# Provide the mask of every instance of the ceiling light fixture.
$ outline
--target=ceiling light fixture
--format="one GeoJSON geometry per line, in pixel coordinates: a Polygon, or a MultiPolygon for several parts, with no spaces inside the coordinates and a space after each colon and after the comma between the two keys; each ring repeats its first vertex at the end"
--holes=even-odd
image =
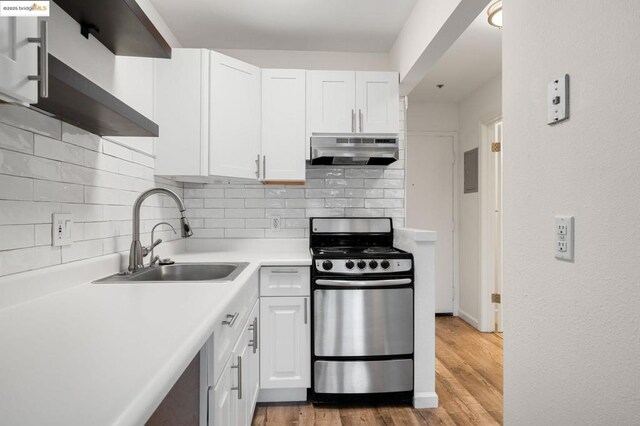
{"type": "Polygon", "coordinates": [[[493,26],[502,29],[503,23],[502,0],[494,0],[489,6],[487,10],[488,18],[488,23],[493,26]]]}

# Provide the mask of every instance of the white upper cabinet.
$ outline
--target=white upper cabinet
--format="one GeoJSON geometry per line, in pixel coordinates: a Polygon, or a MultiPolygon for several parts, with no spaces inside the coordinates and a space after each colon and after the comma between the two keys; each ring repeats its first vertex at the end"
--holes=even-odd
{"type": "Polygon", "coordinates": [[[347,133],[356,132],[355,126],[356,112],[355,108],[356,84],[356,73],[351,71],[307,71],[308,84],[307,103],[309,114],[309,131],[313,133],[347,133]]]}
{"type": "Polygon", "coordinates": [[[258,178],[256,161],[260,153],[261,117],[261,72],[260,68],[212,51],[210,55],[210,121],[209,175],[213,175],[254,179],[258,178]]]}
{"type": "Polygon", "coordinates": [[[39,37],[37,18],[15,17],[1,17],[0,22],[0,99],[12,102],[20,102],[26,104],[38,103],[38,82],[27,77],[38,75],[38,52],[36,43],[31,43],[26,39],[39,37]]]}
{"type": "Polygon", "coordinates": [[[363,72],[341,71],[309,71],[307,75],[308,83],[307,103],[308,109],[308,135],[316,133],[335,133],[339,134],[352,133],[398,133],[399,127],[399,77],[397,72],[363,72]]]}
{"type": "Polygon", "coordinates": [[[209,51],[204,49],[173,49],[171,59],[155,59],[155,107],[156,119],[161,132],[157,139],[155,171],[156,175],[175,176],[208,176],[209,172],[208,158],[209,146],[209,99],[207,95],[209,84],[209,51]]]}
{"type": "Polygon", "coordinates": [[[210,175],[254,179],[258,179],[256,160],[260,154],[261,86],[260,69],[256,67],[218,53],[204,49],[173,49],[172,59],[156,59],[155,66],[156,93],[155,97],[156,119],[160,127],[160,135],[157,140],[156,175],[172,176],[185,180],[201,179],[210,175]]]}
{"type": "Polygon", "coordinates": [[[357,126],[359,133],[397,133],[399,130],[399,77],[397,73],[393,72],[356,72],[356,92],[357,126]]]}
{"type": "Polygon", "coordinates": [[[305,94],[306,90],[305,81],[306,74],[304,70],[268,69],[262,69],[262,156],[260,164],[260,174],[261,180],[270,182],[297,181],[305,181],[305,141],[306,133],[305,94]]]}

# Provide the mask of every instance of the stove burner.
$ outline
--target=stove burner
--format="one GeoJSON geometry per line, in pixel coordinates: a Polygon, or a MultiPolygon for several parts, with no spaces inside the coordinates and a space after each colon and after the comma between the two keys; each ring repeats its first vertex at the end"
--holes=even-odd
{"type": "Polygon", "coordinates": [[[389,247],[370,247],[363,250],[363,253],[375,253],[373,254],[380,253],[395,253],[399,251],[389,247]]]}

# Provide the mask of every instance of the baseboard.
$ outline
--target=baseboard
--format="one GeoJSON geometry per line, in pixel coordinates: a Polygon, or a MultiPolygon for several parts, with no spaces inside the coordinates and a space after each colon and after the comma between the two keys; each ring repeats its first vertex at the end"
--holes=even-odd
{"type": "Polygon", "coordinates": [[[262,403],[273,402],[290,402],[307,401],[307,388],[286,388],[284,389],[261,389],[258,398],[258,402],[262,403]]]}
{"type": "Polygon", "coordinates": [[[478,320],[465,313],[464,311],[460,309],[458,313],[458,316],[466,322],[473,326],[475,328],[479,330],[480,330],[480,328],[478,320]]]}
{"type": "Polygon", "coordinates": [[[438,396],[436,392],[421,392],[417,393],[414,393],[413,404],[414,408],[418,409],[429,408],[437,408],[439,403],[438,396]]]}
{"type": "Polygon", "coordinates": [[[453,313],[451,312],[447,312],[449,313],[435,313],[435,316],[438,317],[453,316],[453,313]]]}

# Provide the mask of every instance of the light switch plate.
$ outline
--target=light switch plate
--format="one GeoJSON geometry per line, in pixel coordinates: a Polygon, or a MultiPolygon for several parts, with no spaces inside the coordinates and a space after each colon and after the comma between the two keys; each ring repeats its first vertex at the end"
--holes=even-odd
{"type": "Polygon", "coordinates": [[[73,243],[72,235],[73,215],[71,214],[52,214],[52,246],[62,246],[69,245],[73,243]]]}
{"type": "Polygon", "coordinates": [[[548,84],[547,99],[547,124],[552,125],[563,121],[569,118],[569,74],[565,74],[562,76],[553,80],[548,84]]]}
{"type": "Polygon", "coordinates": [[[574,258],[574,216],[556,216],[554,228],[555,234],[555,257],[559,259],[572,261],[574,258]]]}

